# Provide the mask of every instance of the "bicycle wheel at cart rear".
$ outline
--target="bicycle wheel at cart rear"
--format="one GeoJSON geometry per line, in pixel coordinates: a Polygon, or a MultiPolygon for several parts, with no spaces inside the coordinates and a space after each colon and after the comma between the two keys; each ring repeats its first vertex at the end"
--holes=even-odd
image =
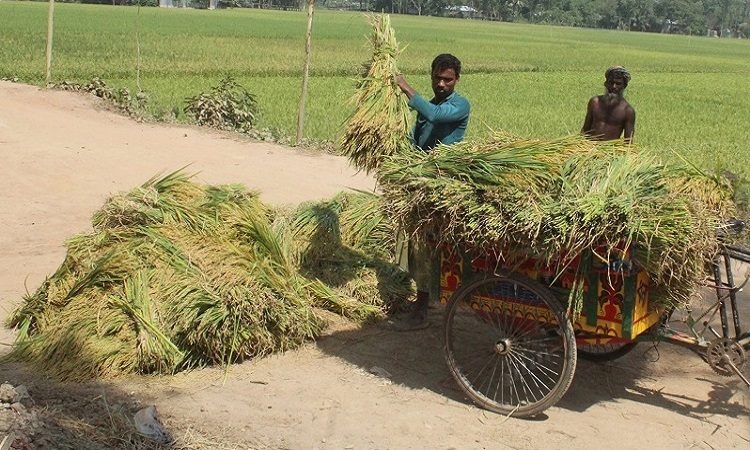
{"type": "Polygon", "coordinates": [[[548,289],[537,282],[516,274],[490,276],[470,283],[458,290],[450,299],[445,310],[444,322],[445,354],[448,365],[456,381],[475,403],[489,410],[518,417],[530,417],[538,414],[557,403],[568,389],[572,381],[576,364],[576,350],[574,330],[562,306],[548,289]]]}

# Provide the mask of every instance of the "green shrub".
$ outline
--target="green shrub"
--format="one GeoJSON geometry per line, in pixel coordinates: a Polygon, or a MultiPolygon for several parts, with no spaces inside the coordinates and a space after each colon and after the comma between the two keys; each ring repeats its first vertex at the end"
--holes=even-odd
{"type": "Polygon", "coordinates": [[[214,87],[210,93],[203,93],[187,99],[187,105],[184,110],[187,115],[195,120],[197,124],[225,130],[239,131],[246,133],[250,131],[257,119],[259,111],[255,98],[230,76],[221,80],[219,86],[214,87]]]}
{"type": "Polygon", "coordinates": [[[114,89],[108,85],[105,81],[98,77],[94,77],[89,83],[81,84],[65,81],[57,85],[50,86],[58,89],[85,92],[89,93],[103,99],[123,113],[135,119],[143,119],[146,115],[148,97],[145,92],[141,91],[133,95],[129,89],[124,87],[118,89],[114,89]]]}

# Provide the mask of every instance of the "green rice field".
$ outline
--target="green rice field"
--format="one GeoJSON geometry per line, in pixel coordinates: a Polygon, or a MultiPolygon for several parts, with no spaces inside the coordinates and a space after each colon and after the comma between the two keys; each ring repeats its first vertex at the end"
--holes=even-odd
{"type": "MultiPolygon", "coordinates": [[[[532,25],[456,19],[394,15],[390,18],[403,51],[398,65],[414,88],[429,95],[429,61],[440,52],[454,53],[465,64],[458,90],[470,100],[473,110],[467,139],[479,139],[498,128],[527,137],[553,138],[580,131],[589,97],[603,92],[603,72],[609,65],[625,65],[634,77],[625,94],[637,111],[635,142],[672,158],[674,150],[708,169],[727,168],[750,175],[743,158],[750,153],[750,41],[532,25]]],[[[256,96],[263,113],[258,125],[288,136],[295,135],[305,48],[307,12],[247,9],[199,10],[56,4],[52,81],[86,82],[98,76],[114,87],[137,88],[137,67],[140,58],[140,87],[148,94],[151,111],[157,118],[178,110],[181,121],[186,98],[208,90],[229,74],[256,96]]],[[[353,107],[347,102],[354,93],[354,80],[362,63],[371,56],[368,46],[369,24],[362,13],[316,9],[313,30],[311,73],[304,137],[314,140],[337,140],[353,107]]],[[[48,3],[0,1],[0,78],[18,78],[21,82],[44,85],[48,3]]]]}

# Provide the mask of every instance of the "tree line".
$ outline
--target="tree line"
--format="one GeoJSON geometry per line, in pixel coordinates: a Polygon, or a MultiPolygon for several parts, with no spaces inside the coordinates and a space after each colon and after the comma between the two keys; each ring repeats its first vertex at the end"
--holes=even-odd
{"type": "MultiPolygon", "coordinates": [[[[697,35],[712,35],[728,37],[748,37],[750,30],[750,0],[461,0],[460,5],[470,7],[469,11],[457,11],[455,0],[371,0],[370,9],[377,11],[445,16],[449,15],[477,19],[594,28],[617,29],[648,32],[675,33],[697,35]]],[[[325,2],[334,2],[337,0],[321,0],[325,2]]]]}
{"type": "MultiPolygon", "coordinates": [[[[609,29],[710,36],[746,38],[750,36],[750,0],[316,0],[315,6],[334,9],[348,9],[406,14],[461,17],[471,19],[609,29]]],[[[217,7],[246,7],[284,9],[304,9],[309,0],[217,0],[217,7]]],[[[159,0],[56,0],[66,2],[153,6],[159,6],[159,0]]],[[[209,7],[209,0],[172,0],[174,6],[209,7]]]]}

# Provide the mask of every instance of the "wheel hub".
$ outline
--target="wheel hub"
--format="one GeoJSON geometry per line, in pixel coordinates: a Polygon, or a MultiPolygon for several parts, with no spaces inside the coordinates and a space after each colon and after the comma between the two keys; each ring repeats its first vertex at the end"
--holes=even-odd
{"type": "Polygon", "coordinates": [[[501,339],[500,341],[496,342],[495,347],[495,352],[500,355],[506,355],[510,353],[511,347],[511,343],[509,339],[501,339]]]}
{"type": "Polygon", "coordinates": [[[723,376],[731,376],[736,374],[732,367],[733,364],[738,370],[741,370],[747,358],[744,349],[736,341],[726,338],[719,338],[712,341],[707,348],[706,353],[707,360],[712,369],[717,373],[723,376]]]}

